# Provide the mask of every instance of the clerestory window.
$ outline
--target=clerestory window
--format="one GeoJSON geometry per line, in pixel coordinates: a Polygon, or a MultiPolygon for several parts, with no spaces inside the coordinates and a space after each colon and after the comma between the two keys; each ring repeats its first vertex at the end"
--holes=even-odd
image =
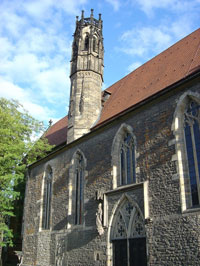
{"type": "Polygon", "coordinates": [[[134,183],[136,182],[135,163],[135,149],[134,140],[131,134],[127,132],[124,135],[123,140],[121,144],[120,153],[120,181],[121,185],[124,185],[134,183]]]}
{"type": "Polygon", "coordinates": [[[184,114],[184,127],[185,145],[187,157],[188,169],[190,187],[191,203],[192,207],[199,206],[200,204],[200,104],[192,100],[190,100],[186,108],[186,110],[184,114]]]}
{"type": "Polygon", "coordinates": [[[43,206],[43,210],[42,225],[42,229],[50,229],[50,225],[51,209],[52,190],[52,179],[53,173],[51,168],[49,167],[48,167],[45,175],[44,186],[43,206]]]}

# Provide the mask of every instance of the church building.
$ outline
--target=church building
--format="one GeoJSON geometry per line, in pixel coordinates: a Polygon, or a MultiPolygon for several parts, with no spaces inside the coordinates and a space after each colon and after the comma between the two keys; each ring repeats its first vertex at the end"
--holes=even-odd
{"type": "Polygon", "coordinates": [[[198,29],[106,89],[102,91],[104,63],[103,24],[101,15],[95,20],[92,9],[90,17],[85,18],[83,10],[80,18],[76,17],[76,27],[73,40],[70,77],[71,81],[69,114],[47,129],[46,137],[55,147],[51,153],[29,166],[26,184],[24,211],[23,242],[23,266],[175,266],[200,266],[200,29],[198,29]]]}

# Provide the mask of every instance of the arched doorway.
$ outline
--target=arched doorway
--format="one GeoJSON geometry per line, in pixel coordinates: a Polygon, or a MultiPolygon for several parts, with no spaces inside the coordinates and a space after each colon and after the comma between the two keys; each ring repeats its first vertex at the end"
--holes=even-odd
{"type": "Polygon", "coordinates": [[[146,236],[145,231],[143,214],[139,208],[132,200],[125,196],[120,203],[118,207],[115,212],[111,228],[110,240],[112,244],[112,256],[113,266],[147,266],[146,245],[146,236]]]}

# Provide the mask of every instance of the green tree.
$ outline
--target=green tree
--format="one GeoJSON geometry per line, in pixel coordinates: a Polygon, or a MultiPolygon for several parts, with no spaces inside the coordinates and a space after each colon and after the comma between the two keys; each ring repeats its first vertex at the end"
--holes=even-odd
{"type": "Polygon", "coordinates": [[[40,158],[44,157],[52,148],[48,143],[47,139],[42,137],[38,139],[37,136],[41,136],[44,131],[44,125],[40,122],[32,117],[23,107],[20,103],[14,100],[10,101],[4,98],[0,98],[0,258],[1,256],[1,247],[7,245],[12,245],[12,239],[13,235],[8,225],[9,218],[13,216],[14,203],[20,196],[20,191],[16,191],[15,187],[18,187],[25,182],[25,172],[28,165],[40,158]]]}

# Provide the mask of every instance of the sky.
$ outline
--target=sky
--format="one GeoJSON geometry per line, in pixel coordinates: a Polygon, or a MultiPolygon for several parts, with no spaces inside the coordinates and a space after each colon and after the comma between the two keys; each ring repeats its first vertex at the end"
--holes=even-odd
{"type": "Polygon", "coordinates": [[[75,26],[76,15],[81,16],[81,10],[85,10],[85,17],[89,17],[91,8],[94,8],[94,17],[98,19],[98,14],[102,13],[104,44],[105,53],[104,58],[104,81],[102,89],[105,89],[144,63],[198,28],[200,19],[200,0],[84,0],[0,0],[0,97],[11,99],[16,99],[29,111],[32,116],[48,125],[48,122],[51,118],[54,122],[68,114],[70,83],[69,74],[70,68],[71,48],[75,26]]]}

